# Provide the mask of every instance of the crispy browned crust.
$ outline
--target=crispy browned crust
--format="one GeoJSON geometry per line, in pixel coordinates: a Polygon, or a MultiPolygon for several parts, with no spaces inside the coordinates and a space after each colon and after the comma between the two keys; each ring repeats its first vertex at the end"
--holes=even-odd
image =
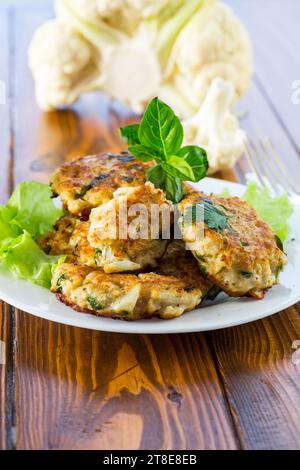
{"type": "Polygon", "coordinates": [[[80,312],[91,313],[99,316],[130,320],[135,320],[156,317],[171,318],[193,309],[198,306],[211,288],[211,283],[200,274],[196,260],[190,253],[185,251],[183,246],[174,242],[168,250],[162,263],[154,272],[135,274],[106,274],[100,269],[95,269],[85,266],[68,263],[58,266],[53,278],[51,291],[55,293],[58,299],[75,310],[80,312]],[[139,289],[136,302],[131,310],[123,309],[115,313],[110,306],[135,288],[139,289]],[[102,308],[89,308],[90,296],[96,299],[102,304],[102,308]],[[102,300],[108,295],[108,301],[102,300]],[[178,314],[178,308],[183,308],[178,314]]]}
{"type": "Polygon", "coordinates": [[[101,315],[100,311],[98,311],[91,309],[85,309],[80,307],[74,303],[67,299],[68,298],[64,295],[59,293],[54,294],[58,300],[67,306],[80,313],[85,313],[94,315],[100,317],[106,318],[110,318],[114,320],[132,321],[136,321],[136,319],[134,318],[128,318],[110,314],[111,315],[101,315]]]}
{"type": "Polygon", "coordinates": [[[196,288],[201,286],[201,289],[206,288],[211,288],[211,282],[199,272],[198,264],[191,252],[191,251],[185,249],[185,244],[181,241],[177,241],[172,241],[168,247],[164,256],[154,272],[159,275],[174,278],[178,281],[180,280],[184,289],[187,290],[196,288]]]}
{"type": "MultiPolygon", "coordinates": [[[[270,226],[260,219],[256,211],[245,201],[237,197],[220,197],[213,195],[208,196],[203,193],[195,192],[189,192],[180,205],[181,212],[186,207],[203,202],[203,198],[208,199],[228,216],[228,228],[219,231],[209,228],[205,222],[204,227],[204,240],[209,242],[211,247],[216,247],[215,260],[211,269],[205,264],[206,270],[205,275],[211,282],[219,287],[229,295],[233,297],[247,296],[259,299],[263,298],[265,293],[275,282],[266,284],[265,280],[261,280],[261,284],[247,290],[241,289],[236,285],[225,280],[222,276],[223,270],[250,273],[267,272],[268,268],[277,276],[287,261],[286,256],[277,245],[275,235],[270,226]],[[220,272],[213,272],[217,263],[217,258],[223,268],[220,272]]],[[[197,257],[196,249],[193,254],[197,257]]]]}
{"type": "Polygon", "coordinates": [[[50,183],[53,194],[55,196],[59,195],[66,209],[74,216],[87,220],[90,210],[95,207],[111,199],[114,191],[121,187],[125,187],[136,186],[142,184],[146,181],[146,171],[152,164],[137,161],[134,157],[127,152],[123,152],[119,154],[104,153],[85,157],[66,163],[57,170],[51,178],[50,183]]]}
{"type": "Polygon", "coordinates": [[[65,216],[58,220],[58,221],[54,227],[54,230],[39,238],[37,241],[39,245],[47,254],[54,255],[63,255],[61,254],[69,255],[73,255],[73,250],[69,243],[72,235],[78,221],[72,217],[68,216],[65,216]]]}

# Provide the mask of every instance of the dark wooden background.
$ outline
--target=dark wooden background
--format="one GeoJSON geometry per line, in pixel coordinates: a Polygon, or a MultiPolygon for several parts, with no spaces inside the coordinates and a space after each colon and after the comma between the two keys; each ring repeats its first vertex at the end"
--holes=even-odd
{"type": "MultiPolygon", "coordinates": [[[[130,335],[103,333],[65,326],[39,319],[0,302],[0,339],[6,343],[6,365],[0,365],[0,449],[300,449],[300,407],[299,380],[300,366],[292,363],[292,342],[300,338],[299,305],[261,321],[230,329],[207,333],[155,336],[130,335]]],[[[7,103],[0,106],[0,199],[4,202],[18,181],[34,179],[46,182],[50,173],[65,160],[104,150],[120,150],[121,144],[117,132],[120,123],[130,118],[130,113],[101,94],[87,95],[71,110],[58,113],[42,114],[35,105],[32,80],[27,65],[27,48],[34,29],[52,14],[50,3],[42,1],[30,2],[14,2],[17,6],[0,6],[0,79],[6,81],[7,103]]],[[[287,165],[299,179],[299,128],[300,106],[291,104],[292,82],[300,78],[299,30],[300,4],[299,0],[229,0],[249,29],[255,50],[256,74],[252,88],[239,105],[239,109],[247,112],[241,123],[253,138],[268,135],[272,137],[287,165]]],[[[224,178],[244,180],[246,167],[243,160],[234,171],[218,175],[224,178]]]]}

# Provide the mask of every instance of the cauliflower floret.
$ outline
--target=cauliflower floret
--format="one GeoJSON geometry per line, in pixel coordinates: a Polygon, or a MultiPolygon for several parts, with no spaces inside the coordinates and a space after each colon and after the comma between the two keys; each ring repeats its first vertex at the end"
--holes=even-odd
{"type": "MultiPolygon", "coordinates": [[[[98,3],[102,5],[103,1],[91,0],[72,0],[72,8],[84,19],[90,21],[96,22],[100,17],[100,13],[98,9],[98,3]]],[[[59,1],[56,2],[59,3],[59,1]]]]}
{"type": "Polygon", "coordinates": [[[97,0],[98,11],[102,16],[107,17],[114,16],[116,11],[122,11],[127,12],[128,17],[132,14],[138,15],[141,18],[147,18],[158,13],[165,4],[171,0],[97,0]]]}
{"type": "Polygon", "coordinates": [[[50,20],[43,24],[35,33],[32,39],[29,49],[29,64],[36,82],[36,96],[39,106],[44,110],[51,110],[61,106],[65,106],[71,104],[76,101],[83,90],[81,86],[83,82],[98,74],[98,70],[95,63],[99,63],[99,58],[94,62],[94,56],[98,54],[88,42],[79,33],[60,21],[56,20],[50,20]]]}
{"type": "Polygon", "coordinates": [[[221,3],[214,3],[198,12],[180,35],[174,48],[173,56],[174,66],[173,71],[174,83],[187,97],[193,103],[198,107],[205,97],[212,80],[217,76],[233,82],[237,98],[244,94],[250,83],[253,67],[251,45],[248,35],[243,25],[233,13],[230,8],[221,3]]]}
{"type": "Polygon", "coordinates": [[[238,120],[231,110],[233,104],[235,93],[233,83],[219,78],[215,78],[212,83],[205,99],[198,113],[183,122],[185,133],[185,143],[188,145],[199,145],[205,148],[207,152],[209,163],[209,173],[211,174],[219,170],[227,169],[233,166],[243,153],[246,136],[243,130],[240,129],[238,120]]]}
{"type": "Polygon", "coordinates": [[[108,25],[124,32],[130,35],[138,28],[141,21],[157,14],[165,4],[173,0],[88,0],[72,0],[72,8],[84,19],[96,24],[103,21],[108,25]]]}

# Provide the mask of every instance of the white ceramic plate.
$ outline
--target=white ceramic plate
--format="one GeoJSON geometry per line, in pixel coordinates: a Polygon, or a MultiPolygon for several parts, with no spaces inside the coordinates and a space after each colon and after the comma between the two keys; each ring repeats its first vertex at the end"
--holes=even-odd
{"type": "MultiPolygon", "coordinates": [[[[259,301],[248,298],[236,299],[229,298],[224,295],[219,296],[215,301],[175,319],[170,320],[154,319],[129,322],[98,317],[88,314],[75,312],[70,308],[59,302],[51,292],[20,279],[13,278],[4,272],[0,272],[0,298],[15,307],[29,313],[52,321],[84,328],[111,332],[156,334],[192,332],[213,330],[238,325],[263,318],[285,309],[300,300],[300,242],[297,238],[287,244],[289,263],[280,279],[280,284],[268,291],[264,299],[259,301]]],[[[207,178],[194,186],[208,193],[213,192],[218,194],[225,188],[229,189],[231,194],[239,196],[245,192],[245,186],[234,183],[210,178],[207,178]]],[[[295,216],[291,225],[297,225],[295,216]]]]}

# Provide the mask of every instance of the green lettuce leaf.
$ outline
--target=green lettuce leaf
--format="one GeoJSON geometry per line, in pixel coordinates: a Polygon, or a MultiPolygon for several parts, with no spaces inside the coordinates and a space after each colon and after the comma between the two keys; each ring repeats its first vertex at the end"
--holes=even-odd
{"type": "Polygon", "coordinates": [[[17,225],[13,222],[14,212],[13,210],[5,206],[0,206],[0,242],[8,238],[14,238],[21,234],[22,233],[22,229],[17,225]]]}
{"type": "Polygon", "coordinates": [[[15,275],[17,277],[28,280],[35,284],[49,289],[51,285],[52,274],[57,265],[64,261],[65,257],[59,256],[52,256],[46,255],[32,238],[30,234],[26,231],[15,239],[6,240],[6,243],[2,247],[0,255],[1,257],[2,265],[15,275]]]}
{"type": "Polygon", "coordinates": [[[280,195],[275,197],[272,196],[267,188],[260,189],[255,183],[249,182],[245,193],[242,198],[248,202],[251,206],[255,208],[257,212],[263,220],[269,224],[275,233],[280,239],[282,242],[286,240],[289,230],[289,226],[288,221],[293,212],[293,207],[286,193],[280,195]]]}
{"type": "Polygon", "coordinates": [[[51,194],[49,186],[45,184],[33,181],[31,182],[23,182],[17,186],[8,202],[6,207],[13,215],[13,223],[30,233],[32,236],[36,238],[50,231],[55,223],[63,214],[63,210],[59,208],[56,208],[51,198],[51,194]]]}
{"type": "Polygon", "coordinates": [[[35,241],[38,237],[51,231],[55,223],[63,214],[63,210],[55,207],[51,198],[50,190],[48,185],[32,181],[34,182],[25,182],[18,185],[13,193],[6,206],[0,206],[0,264],[18,277],[23,278],[43,287],[50,288],[53,268],[65,258],[60,256],[56,257],[47,255],[43,252],[35,241]]]}

